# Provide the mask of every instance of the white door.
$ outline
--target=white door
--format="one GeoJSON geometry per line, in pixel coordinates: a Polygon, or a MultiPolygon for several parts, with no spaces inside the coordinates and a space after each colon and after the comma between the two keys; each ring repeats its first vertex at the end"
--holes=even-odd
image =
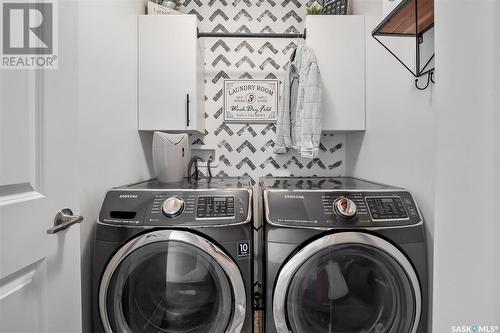
{"type": "Polygon", "coordinates": [[[77,79],[77,5],[59,1],[59,70],[0,70],[0,332],[64,332],[81,332],[80,248],[80,232],[78,223],[54,234],[47,234],[47,230],[52,226],[57,211],[67,207],[78,213],[77,150],[77,79]]]}

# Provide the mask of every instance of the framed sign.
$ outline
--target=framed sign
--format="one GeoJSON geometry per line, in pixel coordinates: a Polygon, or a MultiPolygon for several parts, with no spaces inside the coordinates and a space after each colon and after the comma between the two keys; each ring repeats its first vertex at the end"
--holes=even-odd
{"type": "Polygon", "coordinates": [[[279,80],[224,80],[224,118],[225,122],[233,122],[256,123],[262,122],[266,123],[271,122],[275,122],[277,118],[278,106],[278,94],[279,80]]]}

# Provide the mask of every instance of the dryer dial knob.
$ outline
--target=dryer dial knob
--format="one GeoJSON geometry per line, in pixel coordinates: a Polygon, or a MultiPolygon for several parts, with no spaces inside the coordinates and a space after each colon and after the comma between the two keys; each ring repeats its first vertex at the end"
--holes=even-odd
{"type": "Polygon", "coordinates": [[[175,217],[181,214],[184,208],[184,200],[178,197],[171,197],[167,199],[166,199],[162,205],[162,211],[165,216],[170,217],[175,217]]]}
{"type": "Polygon", "coordinates": [[[342,197],[340,197],[334,201],[333,206],[334,210],[337,214],[343,218],[347,219],[351,219],[352,218],[356,215],[357,211],[357,209],[356,205],[353,201],[348,198],[342,197]]]}

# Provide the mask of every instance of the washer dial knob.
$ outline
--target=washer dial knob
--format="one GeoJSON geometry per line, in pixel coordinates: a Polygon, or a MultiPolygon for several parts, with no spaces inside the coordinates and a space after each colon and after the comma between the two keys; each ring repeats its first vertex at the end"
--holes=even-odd
{"type": "Polygon", "coordinates": [[[357,209],[356,205],[353,201],[348,198],[344,197],[340,197],[334,201],[333,206],[334,210],[337,214],[343,218],[347,219],[351,219],[352,218],[356,215],[357,211],[357,209]]]}
{"type": "Polygon", "coordinates": [[[170,197],[163,202],[162,207],[162,211],[165,216],[170,217],[175,217],[181,214],[184,208],[184,203],[183,199],[173,196],[175,197],[170,197]]]}

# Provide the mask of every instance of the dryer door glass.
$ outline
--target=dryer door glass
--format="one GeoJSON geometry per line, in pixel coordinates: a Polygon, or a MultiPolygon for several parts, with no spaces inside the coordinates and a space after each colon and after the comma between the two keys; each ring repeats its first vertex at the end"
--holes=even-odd
{"type": "Polygon", "coordinates": [[[346,333],[411,333],[415,315],[415,300],[411,283],[405,272],[395,259],[383,251],[374,247],[361,244],[344,244],[331,246],[318,252],[303,263],[291,279],[286,300],[287,321],[292,332],[297,333],[339,332],[346,333]]]}
{"type": "Polygon", "coordinates": [[[114,332],[149,332],[186,333],[225,332],[231,317],[233,305],[232,294],[229,280],[221,267],[214,258],[199,248],[185,243],[173,241],[163,241],[142,246],[127,256],[119,265],[111,280],[108,291],[107,306],[110,322],[114,332]]]}

